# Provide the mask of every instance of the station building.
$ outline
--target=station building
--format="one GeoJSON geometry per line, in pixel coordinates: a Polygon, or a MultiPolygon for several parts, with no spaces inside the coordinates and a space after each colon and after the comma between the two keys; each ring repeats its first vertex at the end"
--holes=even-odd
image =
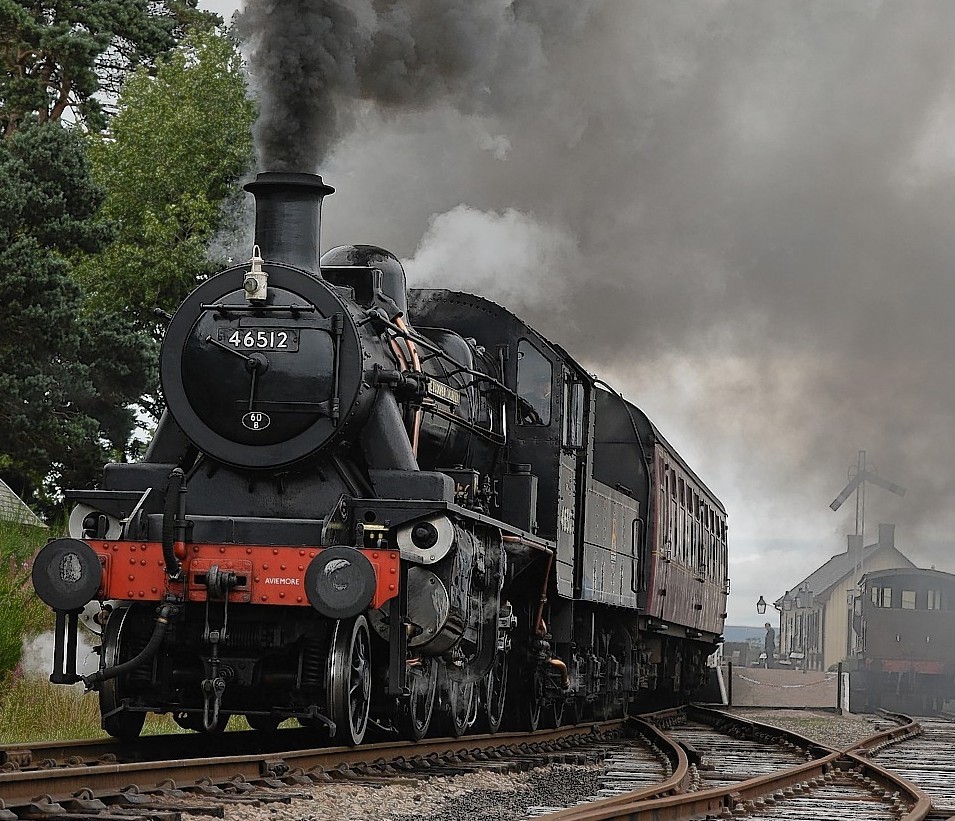
{"type": "Polygon", "coordinates": [[[879,524],[878,541],[864,546],[862,536],[848,535],[846,552],[838,553],[773,603],[779,614],[777,650],[779,660],[801,670],[825,671],[854,654],[852,623],[853,602],[859,580],[867,572],[916,566],[895,546],[895,524],[879,524]]]}

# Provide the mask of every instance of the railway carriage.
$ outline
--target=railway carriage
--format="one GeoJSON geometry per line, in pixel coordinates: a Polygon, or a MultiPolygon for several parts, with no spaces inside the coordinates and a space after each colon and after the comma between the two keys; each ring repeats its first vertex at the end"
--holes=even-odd
{"type": "Polygon", "coordinates": [[[142,463],[107,465],[99,489],[70,491],[74,506],[69,537],[53,540],[36,556],[33,585],[57,615],[52,681],[83,682],[99,692],[104,728],[114,736],[136,736],[147,712],[169,712],[185,727],[217,733],[234,714],[265,730],[290,717],[341,743],[360,744],[370,731],[408,736],[545,725],[622,714],[633,700],[645,704],[683,699],[703,680],[706,658],[720,638],[728,594],[726,514],[721,504],[642,412],[511,312],[481,297],[447,290],[407,290],[403,268],[393,255],[375,246],[342,246],[318,258],[321,202],[332,190],[313,174],[264,173],[246,187],[256,197],[256,234],[252,258],[203,282],[171,318],[159,363],[167,408],[142,463]],[[100,634],[100,668],[86,677],[77,673],[77,628],[89,611],[100,634]]]}

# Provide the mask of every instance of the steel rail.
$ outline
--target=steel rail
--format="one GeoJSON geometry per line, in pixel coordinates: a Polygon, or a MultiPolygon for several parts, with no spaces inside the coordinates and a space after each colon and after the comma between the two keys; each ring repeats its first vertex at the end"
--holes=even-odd
{"type": "Polygon", "coordinates": [[[516,733],[431,739],[415,742],[406,741],[364,745],[359,747],[329,747],[198,758],[191,757],[190,744],[197,738],[189,733],[169,738],[180,739],[182,759],[60,766],[49,769],[14,770],[0,773],[0,795],[8,808],[27,802],[39,795],[45,795],[56,801],[72,797],[83,791],[91,791],[95,796],[115,795],[133,785],[143,792],[160,788],[172,782],[179,786],[208,779],[215,783],[224,783],[238,778],[249,780],[307,774],[309,770],[317,772],[367,765],[400,765],[408,761],[433,761],[439,765],[449,756],[505,758],[504,747],[513,747],[512,756],[532,756],[558,750],[559,746],[599,739],[602,735],[620,730],[623,719],[529,733],[516,733]]]}
{"type": "Polygon", "coordinates": [[[901,789],[900,784],[916,801],[914,808],[905,818],[911,821],[919,821],[927,817],[932,808],[932,800],[928,794],[912,782],[872,762],[868,757],[891,745],[904,742],[922,734],[924,729],[919,722],[907,715],[880,710],[881,714],[897,722],[898,726],[889,728],[862,739],[844,749],[844,754],[856,764],[860,776],[874,784],[882,784],[901,789]]]}
{"type": "MultiPolygon", "coordinates": [[[[746,719],[718,710],[693,706],[689,711],[695,716],[717,724],[734,724],[752,734],[766,738],[774,736],[796,744],[817,757],[801,765],[733,784],[696,792],[646,798],[643,791],[601,800],[548,815],[548,821],[685,821],[704,816],[732,817],[737,806],[741,805],[748,811],[753,811],[757,802],[780,791],[793,795],[832,780],[838,772],[853,773],[861,789],[868,789],[875,795],[885,796],[895,794],[908,797],[911,808],[899,821],[923,821],[931,810],[931,799],[914,784],[866,760],[856,753],[830,748],[795,732],[746,719]]],[[[867,749],[866,744],[880,745],[888,738],[902,738],[912,731],[912,721],[906,718],[907,725],[877,733],[855,744],[852,749],[867,749]]]]}
{"type": "MultiPolygon", "coordinates": [[[[320,774],[343,768],[386,763],[399,768],[409,761],[442,767],[453,766],[448,757],[486,759],[501,753],[506,746],[519,748],[508,755],[520,757],[522,748],[528,756],[546,754],[549,745],[569,744],[619,729],[623,722],[618,721],[533,733],[504,734],[373,744],[355,748],[273,749],[247,754],[191,759],[70,766],[24,771],[0,772],[0,793],[7,808],[19,806],[41,797],[53,802],[80,795],[113,796],[134,785],[142,792],[202,780],[223,784],[238,779],[248,780],[285,778],[288,784],[312,783],[308,772],[320,774]]],[[[921,731],[920,725],[904,716],[890,716],[901,724],[872,735],[843,750],[832,749],[791,731],[756,722],[718,710],[694,706],[688,709],[694,719],[723,728],[736,727],[731,733],[761,740],[780,739],[806,750],[815,759],[798,766],[731,785],[688,794],[689,760],[686,751],[659,728],[675,721],[678,710],[627,719],[631,729],[666,753],[673,768],[673,776],[660,783],[637,791],[549,814],[552,821],[609,821],[613,819],[647,819],[679,821],[705,815],[728,817],[739,804],[752,809],[760,799],[782,790],[797,794],[809,787],[832,780],[836,774],[845,774],[878,797],[905,796],[911,809],[903,816],[906,821],[922,821],[931,810],[931,799],[916,786],[864,758],[887,744],[908,739],[921,731]]],[[[241,747],[244,742],[263,744],[262,733],[229,733],[215,740],[190,734],[158,737],[158,746],[224,743],[241,747]]],[[[4,751],[11,761],[28,748],[34,752],[60,749],[75,762],[84,742],[60,742],[47,745],[13,745],[4,751]]],[[[99,755],[110,755],[115,743],[99,741],[88,746],[100,749],[99,755]]],[[[297,729],[287,734],[299,738],[297,729]]]]}
{"type": "Polygon", "coordinates": [[[923,726],[916,720],[903,714],[880,710],[879,714],[897,722],[897,726],[888,728],[864,738],[845,748],[846,752],[861,755],[871,755],[888,746],[908,740],[923,733],[923,726]]]}

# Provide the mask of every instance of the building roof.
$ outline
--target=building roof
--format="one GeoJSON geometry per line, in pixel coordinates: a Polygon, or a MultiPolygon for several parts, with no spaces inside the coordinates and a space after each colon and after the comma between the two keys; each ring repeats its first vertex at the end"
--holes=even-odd
{"type": "MultiPolygon", "coordinates": [[[[811,591],[816,596],[823,595],[838,583],[857,571],[860,563],[860,551],[856,548],[833,556],[824,564],[800,582],[793,586],[792,590],[804,589],[811,591]]],[[[900,567],[917,567],[894,546],[894,526],[891,530],[882,526],[880,530],[880,541],[866,546],[861,550],[861,562],[862,568],[875,555],[887,550],[894,551],[899,558],[900,567]]],[[[784,597],[780,597],[775,604],[781,604],[784,597]]]]}
{"type": "Polygon", "coordinates": [[[934,567],[930,568],[907,567],[903,568],[896,568],[868,571],[862,579],[875,580],[883,578],[900,577],[922,578],[938,580],[948,584],[955,584],[955,574],[937,570],[934,567]]]}
{"type": "Polygon", "coordinates": [[[14,522],[37,527],[46,527],[45,523],[40,519],[33,512],[7,484],[0,478],[0,521],[14,522]]]}

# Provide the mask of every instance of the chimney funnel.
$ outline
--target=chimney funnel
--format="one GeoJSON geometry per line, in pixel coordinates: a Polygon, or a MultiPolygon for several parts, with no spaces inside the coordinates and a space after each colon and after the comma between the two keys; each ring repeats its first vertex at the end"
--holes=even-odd
{"type": "Polygon", "coordinates": [[[322,199],[335,191],[324,183],[320,175],[292,172],[263,172],[243,187],[256,198],[255,244],[259,246],[261,256],[267,261],[284,263],[320,275],[319,257],[322,199]]]}
{"type": "Polygon", "coordinates": [[[895,524],[879,524],[878,529],[879,534],[878,539],[878,543],[883,547],[894,547],[895,543],[895,524]]]}

